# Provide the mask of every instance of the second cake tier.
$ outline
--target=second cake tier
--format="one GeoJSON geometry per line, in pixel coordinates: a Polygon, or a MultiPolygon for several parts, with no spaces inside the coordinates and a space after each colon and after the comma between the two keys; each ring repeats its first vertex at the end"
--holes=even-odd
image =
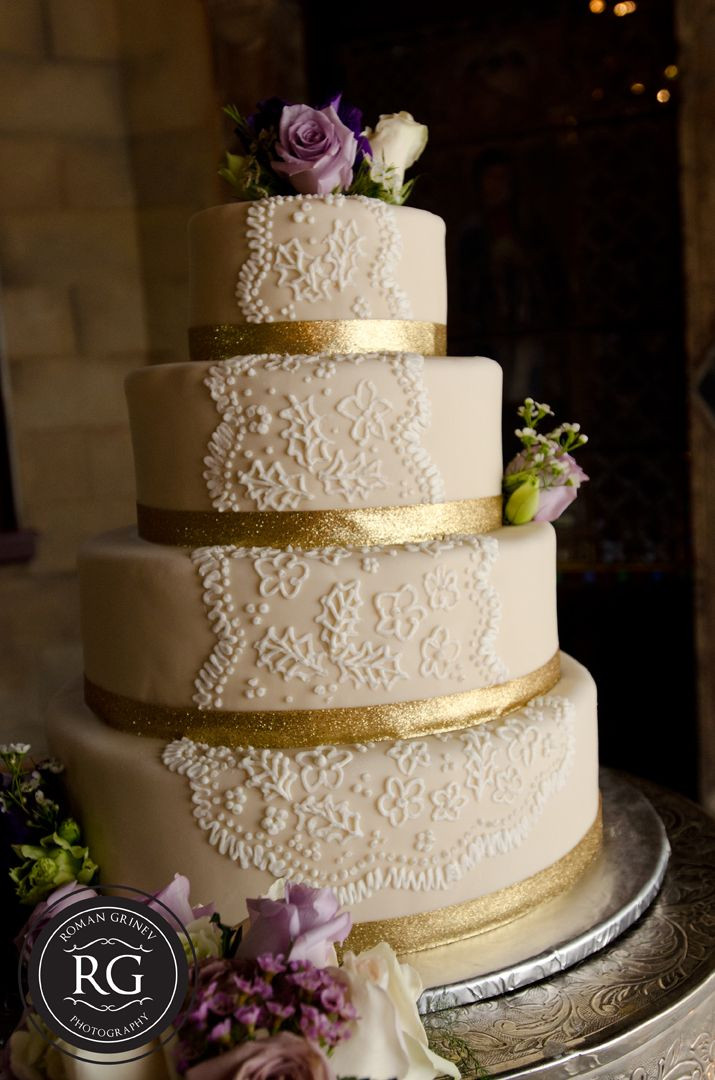
{"type": "Polygon", "coordinates": [[[155,365],[130,374],[126,386],[134,449],[138,503],[149,511],[298,511],[438,503],[448,500],[482,499],[494,501],[499,525],[502,469],[500,424],[502,373],[497,363],[484,357],[458,358],[372,353],[347,355],[239,356],[224,361],[155,365]]]}

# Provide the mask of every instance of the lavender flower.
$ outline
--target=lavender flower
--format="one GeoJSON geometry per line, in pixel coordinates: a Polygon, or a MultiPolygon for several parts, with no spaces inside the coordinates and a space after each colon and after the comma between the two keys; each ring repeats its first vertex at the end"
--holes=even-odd
{"type": "Polygon", "coordinates": [[[190,1071],[220,1053],[227,1058],[226,1051],[269,1034],[287,1033],[309,1039],[320,1049],[330,1050],[350,1036],[355,1015],[346,986],[336,969],[319,969],[308,961],[292,961],[286,965],[279,956],[272,965],[263,954],[260,959],[238,958],[207,961],[200,965],[197,976],[195,1006],[178,1032],[177,1063],[178,1070],[200,1078],[205,1074],[190,1071]],[[268,972],[266,967],[274,967],[276,971],[268,972]]]}
{"type": "Polygon", "coordinates": [[[285,972],[286,966],[284,959],[281,955],[275,955],[268,953],[257,955],[256,960],[260,970],[270,975],[285,972]]]}
{"type": "Polygon", "coordinates": [[[237,956],[255,958],[264,953],[282,954],[289,960],[309,960],[319,968],[335,962],[333,943],[345,941],[353,922],[349,913],[341,910],[335,894],[329,889],[316,889],[306,885],[285,882],[283,897],[270,896],[246,901],[250,918],[250,927],[243,937],[237,956]]]}
{"type": "Polygon", "coordinates": [[[25,941],[30,949],[38,935],[47,922],[66,908],[80,901],[96,897],[96,891],[87,885],[82,885],[73,880],[56,889],[36,905],[28,920],[19,932],[15,940],[16,947],[21,950],[25,941]]]}
{"type": "Polygon", "coordinates": [[[188,877],[175,873],[173,880],[155,895],[153,900],[148,901],[148,907],[167,917],[167,907],[182,926],[186,927],[195,920],[215,914],[215,904],[193,907],[190,903],[190,883],[188,877]]]}

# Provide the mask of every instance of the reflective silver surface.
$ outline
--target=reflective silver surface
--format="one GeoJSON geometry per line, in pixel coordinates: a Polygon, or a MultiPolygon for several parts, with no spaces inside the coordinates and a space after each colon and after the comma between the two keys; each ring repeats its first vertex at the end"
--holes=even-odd
{"type": "MultiPolygon", "coordinates": [[[[583,1076],[598,1080],[715,1080],[715,822],[687,799],[639,781],[638,788],[646,792],[664,823],[673,851],[660,894],[638,922],[614,942],[572,968],[514,992],[428,1014],[424,1019],[432,1046],[459,1065],[464,1080],[471,1080],[483,1070],[490,1076],[552,1080],[583,1076]]],[[[636,794],[620,777],[606,775],[604,785],[615,783],[630,818],[639,804],[636,794]]],[[[635,848],[627,858],[641,856],[635,848]]]]}
{"type": "Polygon", "coordinates": [[[481,1001],[538,981],[574,965],[609,944],[639,918],[654,899],[662,883],[670,850],[665,828],[649,800],[627,781],[603,770],[601,780],[604,821],[604,843],[601,855],[571,890],[513,923],[468,940],[403,958],[418,970],[426,989],[418,1004],[422,1014],[481,1001]]]}

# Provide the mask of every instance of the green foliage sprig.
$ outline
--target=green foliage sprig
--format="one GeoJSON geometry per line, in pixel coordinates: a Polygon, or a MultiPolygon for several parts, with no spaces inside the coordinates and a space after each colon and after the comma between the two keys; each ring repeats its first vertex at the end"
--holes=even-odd
{"type": "Polygon", "coordinates": [[[222,111],[235,123],[235,132],[241,142],[244,153],[238,154],[226,153],[226,164],[219,169],[219,175],[232,186],[238,198],[245,200],[253,200],[278,195],[295,193],[288,182],[273,170],[272,163],[278,160],[273,149],[278,139],[278,133],[274,127],[265,127],[256,136],[248,122],[235,105],[226,105],[222,111]]]}
{"type": "Polygon", "coordinates": [[[60,803],[46,795],[42,785],[64,768],[52,758],[36,764],[29,759],[30,746],[24,742],[0,746],[0,760],[4,774],[4,785],[0,793],[0,812],[14,816],[20,834],[38,833],[38,840],[11,845],[12,851],[20,862],[8,870],[18,899],[22,904],[35,905],[56,888],[73,881],[86,885],[94,879],[98,868],[82,841],[79,825],[71,816],[64,814],[60,803]]]}
{"type": "Polygon", "coordinates": [[[404,203],[411,193],[416,182],[416,176],[404,183],[396,194],[390,184],[390,180],[395,171],[393,167],[388,167],[383,170],[382,180],[375,179],[371,174],[371,161],[367,158],[363,158],[358,167],[351,186],[346,193],[350,195],[361,195],[381,200],[391,204],[400,205],[404,203]]]}
{"type": "Polygon", "coordinates": [[[223,923],[219,913],[214,913],[211,917],[211,923],[216,925],[221,933],[221,950],[220,955],[224,958],[232,958],[235,956],[242,939],[243,929],[242,925],[232,926],[223,923]]]}

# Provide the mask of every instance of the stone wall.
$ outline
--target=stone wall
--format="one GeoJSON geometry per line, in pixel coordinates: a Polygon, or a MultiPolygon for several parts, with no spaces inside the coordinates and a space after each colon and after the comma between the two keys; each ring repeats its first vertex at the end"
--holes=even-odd
{"type": "Polygon", "coordinates": [[[81,667],[75,572],[76,548],[87,535],[134,520],[132,464],[122,383],[127,372],[147,362],[185,358],[187,275],[185,233],[188,216],[219,197],[212,164],[220,154],[221,136],[205,13],[201,0],[172,0],[169,19],[165,0],[0,0],[0,306],[4,319],[5,385],[22,525],[38,530],[38,556],[29,564],[0,567],[0,738],[21,737],[38,743],[44,704],[58,686],[81,667]]]}

